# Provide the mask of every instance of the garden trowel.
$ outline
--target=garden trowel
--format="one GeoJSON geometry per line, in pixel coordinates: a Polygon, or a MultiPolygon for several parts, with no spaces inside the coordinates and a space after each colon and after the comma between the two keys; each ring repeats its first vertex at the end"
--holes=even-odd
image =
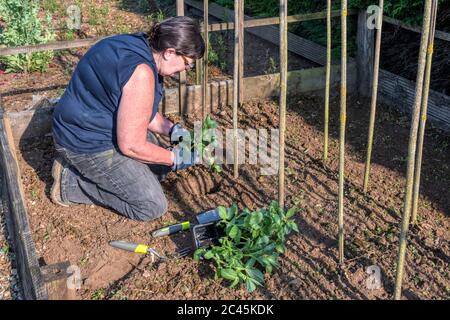
{"type": "MultiPolygon", "coordinates": [[[[162,236],[169,235],[182,231],[190,229],[191,225],[190,221],[187,221],[168,226],[157,230],[151,233],[153,237],[158,237],[162,236]]],[[[220,219],[218,207],[204,212],[197,215],[196,218],[198,224],[204,224],[219,221],[220,219]]]]}

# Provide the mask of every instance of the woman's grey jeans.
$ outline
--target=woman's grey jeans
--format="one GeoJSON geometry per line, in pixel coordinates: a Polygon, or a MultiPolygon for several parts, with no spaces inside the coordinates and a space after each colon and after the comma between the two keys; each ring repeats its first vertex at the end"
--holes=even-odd
{"type": "MultiPolygon", "coordinates": [[[[159,165],[153,165],[145,164],[124,155],[114,148],[102,152],[89,154],[75,153],[55,143],[56,150],[70,165],[64,168],[61,178],[61,198],[65,203],[88,204],[97,204],[113,209],[122,215],[133,220],[148,221],[161,217],[167,210],[168,204],[159,181],[163,180],[167,174],[171,171],[170,167],[159,165]]],[[[148,137],[149,142],[160,145],[155,136],[149,132],[148,137]]]]}

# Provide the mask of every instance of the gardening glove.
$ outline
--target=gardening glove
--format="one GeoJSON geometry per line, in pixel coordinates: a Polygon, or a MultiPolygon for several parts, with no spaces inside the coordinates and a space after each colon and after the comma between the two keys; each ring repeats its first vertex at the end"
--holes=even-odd
{"type": "Polygon", "coordinates": [[[178,145],[174,147],[169,147],[168,149],[173,152],[175,156],[174,159],[174,163],[171,168],[173,172],[174,171],[185,169],[192,166],[200,163],[200,157],[198,152],[195,147],[194,151],[190,151],[190,149],[185,146],[179,145],[178,145]]]}
{"type": "Polygon", "coordinates": [[[170,141],[171,145],[176,145],[183,141],[183,137],[185,137],[188,135],[190,135],[190,132],[186,129],[179,123],[176,123],[170,130],[169,134],[170,138],[170,141]]]}

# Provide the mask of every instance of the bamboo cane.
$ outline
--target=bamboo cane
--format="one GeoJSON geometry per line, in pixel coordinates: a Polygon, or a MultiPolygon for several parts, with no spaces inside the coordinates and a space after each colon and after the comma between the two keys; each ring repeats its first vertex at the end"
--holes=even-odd
{"type": "Polygon", "coordinates": [[[244,84],[243,80],[244,76],[244,4],[245,0],[241,0],[240,2],[239,0],[239,23],[238,27],[239,33],[239,104],[240,106],[243,102],[243,94],[244,84]]]}
{"type": "Polygon", "coordinates": [[[431,23],[428,49],[427,54],[427,62],[425,74],[425,79],[421,112],[421,118],[419,130],[419,140],[417,149],[416,166],[414,184],[413,198],[412,217],[411,221],[415,225],[417,218],[418,204],[418,200],[420,189],[421,171],[424,139],[427,115],[428,100],[430,88],[431,74],[433,54],[437,12],[438,4],[438,0],[433,0],[432,7],[431,23]]]}
{"type": "Polygon", "coordinates": [[[287,41],[287,13],[288,5],[287,0],[280,0],[280,107],[279,116],[280,120],[279,127],[280,132],[279,133],[279,201],[280,207],[284,207],[285,197],[285,167],[284,163],[285,159],[285,128],[286,124],[287,80],[288,53],[287,48],[288,48],[287,41]]]}
{"type": "Polygon", "coordinates": [[[327,52],[326,75],[326,82],[325,99],[325,103],[324,136],[324,151],[323,158],[325,162],[328,157],[328,152],[329,118],[329,101],[330,93],[331,71],[331,35],[332,37],[331,30],[331,0],[327,0],[327,52]]]}
{"type": "MultiPolygon", "coordinates": [[[[179,107],[180,115],[183,116],[184,108],[185,108],[186,88],[186,73],[187,72],[183,71],[179,73],[179,107]]],[[[184,0],[177,0],[176,3],[177,16],[184,16],[184,0]]]]}
{"type": "Polygon", "coordinates": [[[377,33],[375,50],[374,67],[374,71],[372,91],[371,106],[371,110],[370,117],[368,138],[367,149],[367,154],[365,166],[364,180],[363,185],[363,190],[365,194],[367,192],[369,180],[372,151],[374,135],[375,121],[377,101],[379,78],[380,61],[381,41],[383,20],[384,0],[380,0],[379,3],[380,10],[380,14],[377,19],[377,33]]]}
{"type": "MultiPolygon", "coordinates": [[[[244,44],[243,40],[244,34],[244,0],[239,1],[238,6],[235,10],[235,15],[238,19],[236,24],[237,28],[235,31],[238,35],[237,53],[238,57],[237,63],[238,69],[238,76],[237,80],[238,84],[237,88],[238,102],[238,108],[242,105],[243,99],[243,79],[244,57],[244,44]]],[[[239,175],[238,161],[235,161],[234,166],[234,178],[237,179],[239,175]]],[[[238,159],[238,153],[237,148],[238,144],[237,139],[237,132],[236,130],[235,153],[235,159],[238,159]]],[[[237,131],[237,124],[236,129],[237,131]]]]}
{"type": "Polygon", "coordinates": [[[339,231],[339,261],[341,265],[344,263],[344,179],[345,149],[345,140],[346,118],[346,108],[347,86],[347,0],[342,0],[341,17],[342,30],[341,31],[341,88],[340,123],[340,137],[339,160],[339,215],[338,219],[339,231]]]}
{"type": "MultiPolygon", "coordinates": [[[[238,111],[239,89],[239,36],[239,32],[238,28],[234,28],[234,62],[233,66],[234,70],[233,77],[233,143],[234,165],[234,178],[238,178],[238,138],[237,134],[238,126],[238,111]]],[[[238,25],[239,21],[239,12],[240,14],[239,5],[239,0],[234,0],[235,11],[235,25],[238,25]]]]}
{"type": "Polygon", "coordinates": [[[209,14],[208,9],[208,0],[204,0],[204,35],[205,47],[205,51],[203,59],[203,114],[203,118],[204,120],[207,114],[208,102],[207,96],[208,98],[208,62],[209,40],[209,30],[208,26],[209,26],[208,18],[209,14]]]}
{"type": "Polygon", "coordinates": [[[426,55],[430,28],[431,4],[432,0],[426,0],[425,4],[420,51],[419,55],[417,79],[416,82],[416,93],[415,102],[412,109],[412,116],[408,154],[407,173],[406,177],[407,179],[403,214],[400,234],[399,237],[399,249],[397,262],[395,288],[394,299],[398,300],[401,299],[403,274],[407,242],[407,235],[409,227],[413,186],[415,161],[415,157],[417,146],[417,136],[419,123],[421,100],[422,102],[422,93],[424,81],[424,76],[426,60],[426,55]]]}

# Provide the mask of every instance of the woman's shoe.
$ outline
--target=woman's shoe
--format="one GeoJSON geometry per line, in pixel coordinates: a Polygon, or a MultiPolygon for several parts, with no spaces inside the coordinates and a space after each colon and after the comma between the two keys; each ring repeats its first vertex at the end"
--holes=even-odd
{"type": "Polygon", "coordinates": [[[52,202],[61,206],[67,207],[71,206],[69,204],[64,202],[61,197],[61,181],[62,173],[64,168],[67,163],[62,157],[57,157],[54,161],[52,168],[52,176],[54,180],[51,189],[50,193],[52,202]]]}

